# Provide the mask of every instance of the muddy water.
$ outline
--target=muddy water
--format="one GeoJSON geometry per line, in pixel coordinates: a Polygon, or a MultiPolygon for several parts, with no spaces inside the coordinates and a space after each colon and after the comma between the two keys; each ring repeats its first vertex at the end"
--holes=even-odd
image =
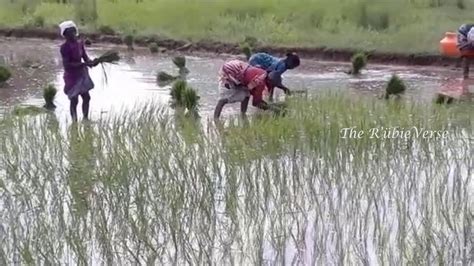
{"type": "MultiPolygon", "coordinates": [[[[298,90],[307,89],[309,93],[316,93],[326,90],[341,90],[351,93],[372,95],[376,97],[382,94],[384,85],[393,73],[397,74],[406,81],[409,87],[406,98],[430,100],[441,90],[455,95],[466,94],[470,87],[457,78],[461,72],[445,68],[417,68],[372,66],[359,77],[355,78],[344,73],[350,66],[346,64],[305,60],[299,69],[287,72],[284,77],[284,81],[291,88],[298,90]]],[[[123,59],[118,65],[108,65],[103,69],[99,66],[90,71],[96,86],[92,92],[91,115],[94,120],[106,113],[151,101],[160,104],[167,105],[169,98],[169,87],[159,87],[156,83],[156,75],[158,71],[177,72],[169,59],[174,55],[168,53],[151,55],[147,49],[139,49],[129,52],[121,47],[102,45],[88,48],[90,56],[94,57],[111,48],[120,50],[123,59]],[[104,71],[108,75],[105,80],[104,71]]],[[[13,68],[13,77],[5,88],[0,88],[0,111],[7,111],[16,104],[25,104],[42,105],[42,87],[50,83],[54,84],[60,91],[56,97],[57,115],[65,119],[68,115],[68,99],[62,91],[63,84],[59,48],[60,42],[27,39],[0,39],[0,59],[13,68]]],[[[224,61],[230,57],[205,54],[188,55],[189,82],[198,92],[201,98],[201,112],[205,118],[212,112],[218,96],[217,83],[217,71],[224,61]]],[[[238,104],[225,108],[224,115],[238,113],[238,104]]]]}

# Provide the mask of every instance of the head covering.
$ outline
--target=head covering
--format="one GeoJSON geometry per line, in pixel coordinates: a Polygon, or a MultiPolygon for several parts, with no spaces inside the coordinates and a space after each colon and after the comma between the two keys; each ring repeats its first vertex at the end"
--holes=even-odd
{"type": "Polygon", "coordinates": [[[468,33],[467,35],[468,41],[473,42],[474,42],[474,27],[472,27],[468,33]]]}
{"type": "Polygon", "coordinates": [[[76,35],[78,35],[79,34],[78,29],[75,23],[74,22],[69,20],[70,21],[65,21],[59,24],[59,25],[61,36],[64,36],[64,33],[66,29],[71,28],[75,28],[76,30],[76,35]]]}

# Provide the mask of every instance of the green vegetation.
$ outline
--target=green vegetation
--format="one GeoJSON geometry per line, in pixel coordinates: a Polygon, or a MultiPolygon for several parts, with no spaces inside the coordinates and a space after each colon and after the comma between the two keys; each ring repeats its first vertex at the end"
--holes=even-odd
{"type": "Polygon", "coordinates": [[[170,83],[178,79],[180,77],[178,76],[174,76],[163,71],[159,71],[157,74],[157,82],[159,86],[165,86],[170,83]]]}
{"type": "Polygon", "coordinates": [[[0,26],[22,26],[25,22],[24,17],[43,16],[46,25],[55,25],[62,20],[75,17],[88,30],[95,30],[100,26],[108,26],[121,33],[135,32],[140,35],[158,34],[179,39],[202,40],[215,40],[238,43],[247,36],[256,36],[262,44],[340,48],[351,48],[361,50],[376,50],[407,53],[424,52],[437,52],[439,41],[446,31],[454,31],[462,24],[471,21],[474,8],[474,0],[410,0],[388,1],[360,0],[341,1],[323,0],[302,0],[296,1],[276,0],[207,1],[204,5],[202,0],[145,0],[141,1],[115,0],[75,0],[76,5],[60,4],[54,1],[39,1],[25,10],[21,0],[0,0],[0,26]]]}
{"type": "Polygon", "coordinates": [[[13,115],[16,116],[22,117],[23,116],[33,116],[43,114],[47,112],[47,110],[41,107],[30,105],[22,105],[20,106],[15,106],[13,110],[13,115]]]}
{"type": "Polygon", "coordinates": [[[406,91],[406,86],[404,82],[396,75],[392,75],[392,76],[388,83],[387,84],[386,88],[385,99],[389,99],[390,95],[394,95],[399,96],[406,91]]]}
{"type": "Polygon", "coordinates": [[[45,105],[44,107],[48,110],[52,110],[56,108],[55,103],[54,105],[54,100],[57,93],[57,89],[53,86],[55,85],[49,85],[43,89],[43,97],[45,101],[45,105]]]}
{"type": "Polygon", "coordinates": [[[57,125],[56,116],[40,116],[35,119],[0,117],[0,188],[2,225],[9,230],[3,236],[0,253],[5,264],[15,260],[18,264],[55,265],[70,262],[87,264],[92,256],[108,264],[187,265],[218,264],[259,265],[263,262],[282,265],[288,262],[308,261],[312,264],[363,264],[370,260],[373,264],[414,265],[470,263],[472,221],[472,142],[473,134],[472,105],[428,106],[415,103],[398,103],[336,95],[320,95],[313,99],[290,102],[287,115],[279,118],[241,120],[231,119],[225,126],[208,123],[202,131],[184,120],[178,130],[173,115],[154,104],[114,117],[72,126],[66,131],[57,125]],[[449,131],[445,140],[433,138],[371,138],[369,133],[360,139],[341,139],[341,129],[354,126],[362,130],[398,127],[449,131]]]}
{"type": "Polygon", "coordinates": [[[354,55],[351,60],[352,64],[352,68],[350,72],[351,74],[355,75],[359,75],[362,69],[366,67],[367,63],[367,55],[364,53],[358,53],[354,55]]]}
{"type": "Polygon", "coordinates": [[[134,36],[130,34],[124,36],[123,41],[129,50],[133,50],[134,48],[134,36]]]}
{"type": "Polygon", "coordinates": [[[0,86],[3,86],[11,77],[11,73],[9,69],[7,67],[0,65],[0,86]]]}
{"type": "Polygon", "coordinates": [[[153,42],[149,44],[149,49],[151,53],[157,53],[159,52],[159,48],[157,44],[158,43],[153,42]]]}

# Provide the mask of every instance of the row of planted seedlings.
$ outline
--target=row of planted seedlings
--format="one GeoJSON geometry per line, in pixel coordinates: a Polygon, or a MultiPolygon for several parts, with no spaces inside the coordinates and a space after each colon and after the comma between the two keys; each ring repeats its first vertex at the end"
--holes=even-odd
{"type": "Polygon", "coordinates": [[[0,198],[5,204],[5,226],[9,231],[1,248],[9,262],[16,254],[23,263],[40,264],[48,259],[51,264],[60,264],[66,258],[86,264],[91,256],[111,264],[260,264],[264,263],[327,264],[373,263],[412,264],[428,264],[433,261],[447,263],[451,261],[469,262],[469,255],[462,250],[470,250],[470,189],[473,181],[467,168],[472,165],[472,158],[468,155],[472,146],[468,139],[460,138],[463,130],[473,129],[469,115],[453,108],[427,107],[411,103],[382,102],[372,99],[351,98],[341,95],[319,95],[311,99],[293,99],[287,116],[263,120],[252,120],[243,128],[236,119],[223,131],[210,123],[207,130],[196,132],[194,145],[188,145],[182,131],[173,126],[174,117],[154,105],[147,106],[123,116],[108,119],[70,133],[78,135],[70,139],[41,121],[15,120],[0,130],[5,137],[0,142],[0,163],[8,173],[4,181],[6,189],[0,198]],[[444,141],[417,139],[377,139],[345,140],[340,138],[340,129],[353,125],[366,129],[374,127],[413,126],[451,131],[452,135],[444,141]],[[32,160],[43,166],[39,168],[30,167],[32,160]],[[33,127],[25,127],[23,123],[38,123],[33,127]]]}

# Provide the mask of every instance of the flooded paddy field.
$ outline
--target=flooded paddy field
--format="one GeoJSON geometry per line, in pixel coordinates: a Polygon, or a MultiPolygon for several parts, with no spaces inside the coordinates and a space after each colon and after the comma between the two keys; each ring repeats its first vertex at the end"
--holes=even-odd
{"type": "MultiPolygon", "coordinates": [[[[425,264],[471,265],[473,260],[474,164],[473,104],[467,101],[447,106],[433,105],[432,100],[439,91],[469,91],[470,84],[456,78],[461,73],[447,69],[371,66],[358,78],[342,73],[350,66],[338,63],[303,61],[303,67],[284,75],[290,88],[309,90],[310,98],[295,97],[287,101],[290,107],[287,116],[277,118],[255,114],[248,120],[237,119],[238,105],[226,110],[223,124],[197,123],[168,111],[169,88],[156,86],[156,73],[160,70],[173,71],[169,53],[151,56],[147,50],[122,51],[123,60],[119,64],[107,67],[108,83],[102,82],[101,68],[90,71],[97,87],[91,92],[92,123],[66,124],[68,117],[68,99],[60,91],[56,97],[56,114],[18,118],[5,115],[0,122],[0,265],[42,264],[121,265],[374,265],[425,264]],[[402,101],[386,101],[379,99],[387,81],[394,72],[408,84],[408,90],[402,101]],[[340,133],[349,128],[365,133],[360,137],[345,137],[340,133]],[[381,134],[373,135],[374,128],[381,134]]],[[[7,87],[0,89],[0,103],[5,112],[18,104],[42,105],[42,86],[51,83],[62,88],[62,76],[57,43],[39,40],[4,40],[0,41],[0,53],[15,74],[7,87]]],[[[217,71],[226,57],[196,54],[188,57],[189,82],[201,96],[201,117],[205,122],[212,112],[217,98],[217,71]]],[[[94,45],[90,50],[91,58],[112,47],[94,45]]]]}

